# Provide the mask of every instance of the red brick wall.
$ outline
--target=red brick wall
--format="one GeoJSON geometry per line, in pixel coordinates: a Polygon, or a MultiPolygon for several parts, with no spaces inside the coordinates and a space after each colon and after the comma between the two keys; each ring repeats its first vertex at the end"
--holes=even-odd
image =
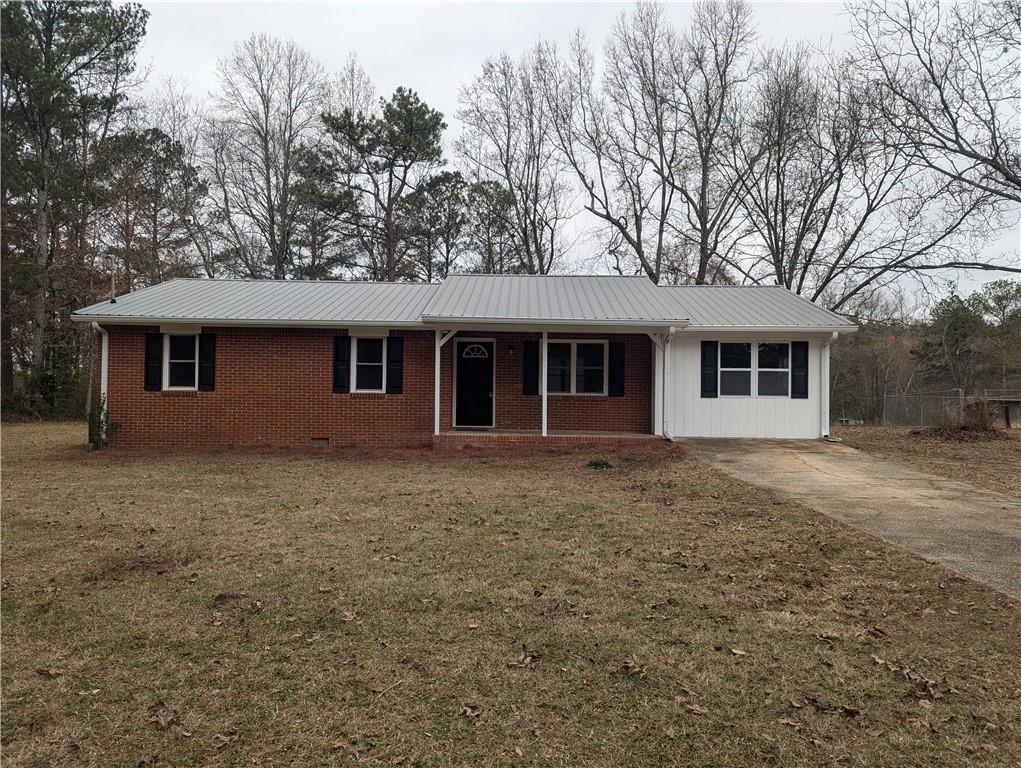
{"type": "MultiPolygon", "coordinates": [[[[111,421],[118,425],[111,435],[111,446],[131,448],[252,446],[309,447],[313,438],[327,437],[332,447],[350,445],[430,445],[433,428],[433,371],[434,335],[432,331],[394,330],[391,334],[405,336],[404,389],[402,394],[332,393],[332,340],[335,330],[216,328],[216,386],[213,392],[146,392],[143,387],[144,338],[155,327],[111,327],[108,408],[111,421]]],[[[623,338],[626,342],[626,380],[624,397],[550,395],[549,425],[552,430],[651,431],[651,343],[646,336],[591,336],[587,338],[623,338]]],[[[536,335],[496,334],[496,347],[496,407],[498,428],[538,429],[540,425],[540,397],[522,395],[522,341],[536,335]]],[[[452,341],[443,348],[441,372],[441,429],[451,429],[452,341]]]]}

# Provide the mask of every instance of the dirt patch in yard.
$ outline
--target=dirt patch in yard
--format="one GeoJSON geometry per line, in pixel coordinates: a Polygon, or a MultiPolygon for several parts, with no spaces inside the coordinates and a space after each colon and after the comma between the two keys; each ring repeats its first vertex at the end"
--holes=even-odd
{"type": "Polygon", "coordinates": [[[1021,759],[1021,672],[1016,664],[1021,607],[1007,598],[773,495],[726,477],[670,446],[554,452],[405,452],[386,455],[239,453],[148,456],[79,451],[85,428],[79,425],[5,426],[3,437],[3,751],[9,765],[423,765],[805,766],[1016,765],[1021,759]]]}
{"type": "Polygon", "coordinates": [[[948,439],[939,432],[929,432],[911,427],[858,426],[834,428],[833,434],[850,446],[894,460],[916,469],[1003,493],[1021,496],[1021,435],[1002,431],[991,433],[986,440],[981,433],[969,433],[979,438],[964,440],[948,439]]]}

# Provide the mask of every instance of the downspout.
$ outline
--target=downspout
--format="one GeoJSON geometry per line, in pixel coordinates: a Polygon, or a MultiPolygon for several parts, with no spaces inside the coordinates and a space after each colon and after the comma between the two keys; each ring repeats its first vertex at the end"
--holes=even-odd
{"type": "Polygon", "coordinates": [[[821,437],[830,440],[830,346],[838,337],[838,333],[834,331],[829,338],[820,346],[820,429],[821,437]]]}
{"type": "Polygon", "coordinates": [[[663,348],[663,435],[665,440],[673,441],[672,426],[673,397],[670,388],[670,373],[672,366],[672,342],[675,332],[675,327],[670,327],[668,332],[665,336],[663,348]]]}
{"type": "Polygon", "coordinates": [[[91,325],[101,336],[101,362],[100,385],[100,417],[101,432],[100,436],[104,443],[107,438],[106,430],[107,428],[107,406],[108,390],[109,368],[109,333],[94,320],[91,325]]]}

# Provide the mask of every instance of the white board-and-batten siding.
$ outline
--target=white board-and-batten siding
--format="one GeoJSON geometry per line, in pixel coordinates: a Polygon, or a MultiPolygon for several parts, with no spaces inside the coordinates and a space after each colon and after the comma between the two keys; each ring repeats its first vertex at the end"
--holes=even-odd
{"type": "Polygon", "coordinates": [[[671,367],[667,419],[672,437],[771,438],[813,439],[829,434],[828,399],[828,334],[825,341],[802,334],[757,336],[709,335],[694,337],[678,334],[670,345],[671,367]],[[736,342],[809,341],[808,397],[803,399],[765,396],[722,396],[704,399],[701,395],[701,343],[703,339],[709,341],[736,342]]]}

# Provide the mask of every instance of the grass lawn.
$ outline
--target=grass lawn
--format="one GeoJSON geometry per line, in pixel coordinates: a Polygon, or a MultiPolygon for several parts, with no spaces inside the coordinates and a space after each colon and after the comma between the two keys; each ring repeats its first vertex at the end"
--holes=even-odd
{"type": "Polygon", "coordinates": [[[405,452],[388,455],[256,453],[141,455],[83,451],[83,425],[6,426],[3,431],[3,754],[5,766],[563,765],[840,766],[1018,765],[1021,761],[1021,607],[1009,599],[773,495],[728,479],[668,445],[555,453],[405,452]],[[613,466],[596,471],[585,464],[598,456],[613,466]]]}
{"type": "Polygon", "coordinates": [[[982,439],[966,442],[933,439],[925,434],[913,434],[918,428],[906,427],[857,426],[853,427],[834,427],[834,435],[850,446],[894,460],[918,470],[1000,492],[1021,497],[1021,434],[1016,430],[1012,433],[998,432],[995,439],[982,439]]]}

